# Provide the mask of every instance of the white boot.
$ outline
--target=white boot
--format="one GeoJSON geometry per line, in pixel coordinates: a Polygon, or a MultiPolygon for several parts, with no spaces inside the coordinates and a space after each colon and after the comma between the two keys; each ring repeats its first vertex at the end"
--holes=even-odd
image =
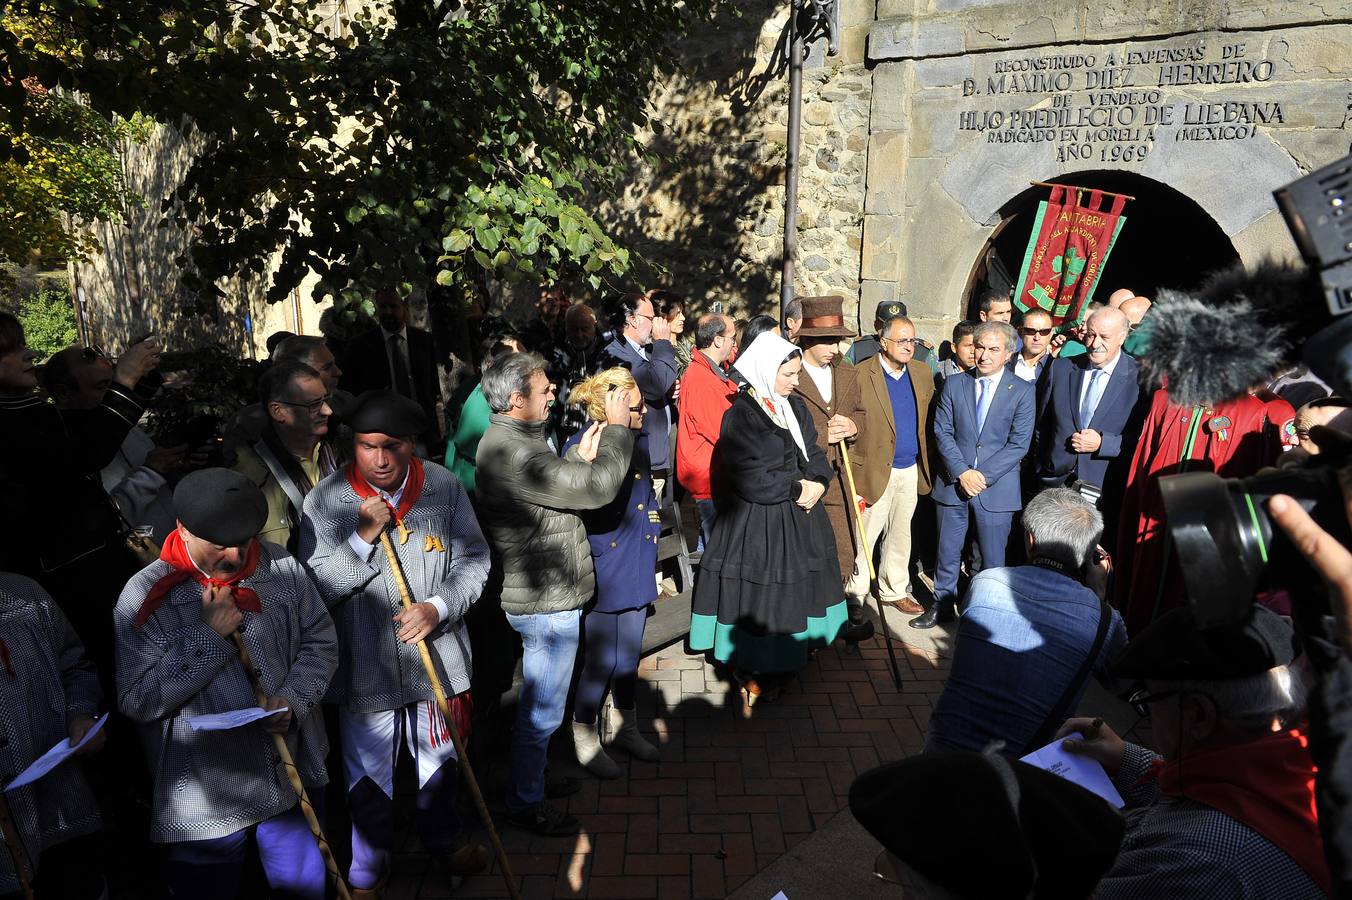
{"type": "Polygon", "coordinates": [[[632,709],[623,709],[614,705],[613,710],[620,724],[611,743],[611,747],[619,747],[640,760],[654,762],[660,759],[659,749],[642,737],[638,729],[636,711],[632,709]]]}
{"type": "Polygon", "coordinates": [[[595,723],[589,725],[573,721],[572,727],[576,758],[585,769],[596,777],[604,779],[614,779],[620,775],[620,768],[603,750],[600,741],[598,728],[595,723]]]}

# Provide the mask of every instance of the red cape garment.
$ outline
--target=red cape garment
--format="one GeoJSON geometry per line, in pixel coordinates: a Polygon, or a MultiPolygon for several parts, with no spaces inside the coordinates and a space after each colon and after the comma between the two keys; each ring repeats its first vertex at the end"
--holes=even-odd
{"type": "MultiPolygon", "coordinates": [[[[1114,567],[1117,574],[1112,601],[1122,614],[1131,637],[1140,633],[1157,615],[1183,604],[1186,598],[1178,560],[1168,553],[1168,571],[1161,588],[1162,569],[1167,561],[1163,504],[1158,482],[1162,476],[1177,474],[1193,421],[1193,408],[1170,403],[1164,389],[1156,390],[1130,469],[1122,509],[1114,567]]],[[[1274,462],[1280,452],[1280,438],[1269,421],[1266,403],[1248,395],[1202,411],[1187,471],[1213,471],[1225,477],[1245,477],[1274,462]]]]}

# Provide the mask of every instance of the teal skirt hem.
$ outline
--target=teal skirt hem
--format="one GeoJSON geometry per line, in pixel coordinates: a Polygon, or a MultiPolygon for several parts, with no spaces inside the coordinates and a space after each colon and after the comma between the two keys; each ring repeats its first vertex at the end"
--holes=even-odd
{"type": "Polygon", "coordinates": [[[716,659],[751,672],[786,672],[799,670],[807,664],[808,651],[829,645],[848,621],[847,603],[842,600],[826,609],[821,617],[808,617],[806,626],[802,631],[788,635],[768,635],[751,633],[734,624],[719,622],[715,616],[692,614],[688,645],[695,651],[712,650],[716,659]]]}

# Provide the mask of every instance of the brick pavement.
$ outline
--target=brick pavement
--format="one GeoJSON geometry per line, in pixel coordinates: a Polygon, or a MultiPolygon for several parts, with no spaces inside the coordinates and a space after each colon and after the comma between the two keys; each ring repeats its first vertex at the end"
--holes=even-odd
{"type": "MultiPolygon", "coordinates": [[[[586,776],[581,792],[559,803],[582,821],[583,833],[569,838],[539,838],[508,826],[500,829],[524,898],[607,898],[677,900],[724,897],[844,808],[848,788],[856,773],[921,750],[930,712],[948,671],[948,661],[930,648],[896,644],[904,682],[900,693],[894,689],[882,640],[876,637],[853,652],[838,643],[820,653],[776,702],[758,706],[754,720],[740,720],[740,697],[730,675],[675,646],[642,660],[639,706],[645,729],[662,743],[661,763],[642,763],[615,752],[623,773],[618,779],[604,782],[586,776]]],[[[451,896],[439,878],[428,875],[428,862],[411,835],[397,861],[387,897],[394,900],[451,896]]],[[[465,881],[455,897],[494,898],[507,896],[496,870],[465,881]]],[[[490,803],[501,792],[489,786],[490,803]]]]}

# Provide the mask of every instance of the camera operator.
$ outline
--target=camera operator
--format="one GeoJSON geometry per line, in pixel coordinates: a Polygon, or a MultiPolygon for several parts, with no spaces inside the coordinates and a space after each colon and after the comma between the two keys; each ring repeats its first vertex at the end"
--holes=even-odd
{"type": "MultiPolygon", "coordinates": [[[[100,481],[100,471],[114,459],[121,445],[144,411],[145,398],[135,388],[159,364],[160,346],[152,337],[132,346],[116,361],[112,381],[98,405],[91,409],[60,410],[38,391],[36,354],[27,347],[22,325],[11,315],[0,312],[0,432],[5,435],[0,454],[0,569],[27,575],[44,587],[63,609],[100,672],[108,697],[112,694],[112,611],[123,583],[139,567],[124,545],[123,523],[100,481]]],[[[98,350],[81,351],[97,357],[98,350]]]]}
{"type": "Polygon", "coordinates": [[[1109,727],[1087,719],[1069,719],[1058,732],[1066,751],[1091,758],[1103,766],[1126,801],[1127,827],[1117,860],[1094,891],[1098,900],[1168,897],[1279,897],[1295,900],[1321,898],[1329,894],[1330,878],[1314,808],[1315,769],[1304,733],[1306,688],[1301,667],[1295,664],[1297,642],[1293,628],[1272,611],[1255,606],[1252,617],[1242,628],[1211,630],[1200,629],[1192,606],[1169,611],[1139,635],[1114,666],[1114,675],[1145,684],[1130,699],[1140,712],[1150,714],[1153,742],[1163,756],[1121,739],[1109,727]]]}

